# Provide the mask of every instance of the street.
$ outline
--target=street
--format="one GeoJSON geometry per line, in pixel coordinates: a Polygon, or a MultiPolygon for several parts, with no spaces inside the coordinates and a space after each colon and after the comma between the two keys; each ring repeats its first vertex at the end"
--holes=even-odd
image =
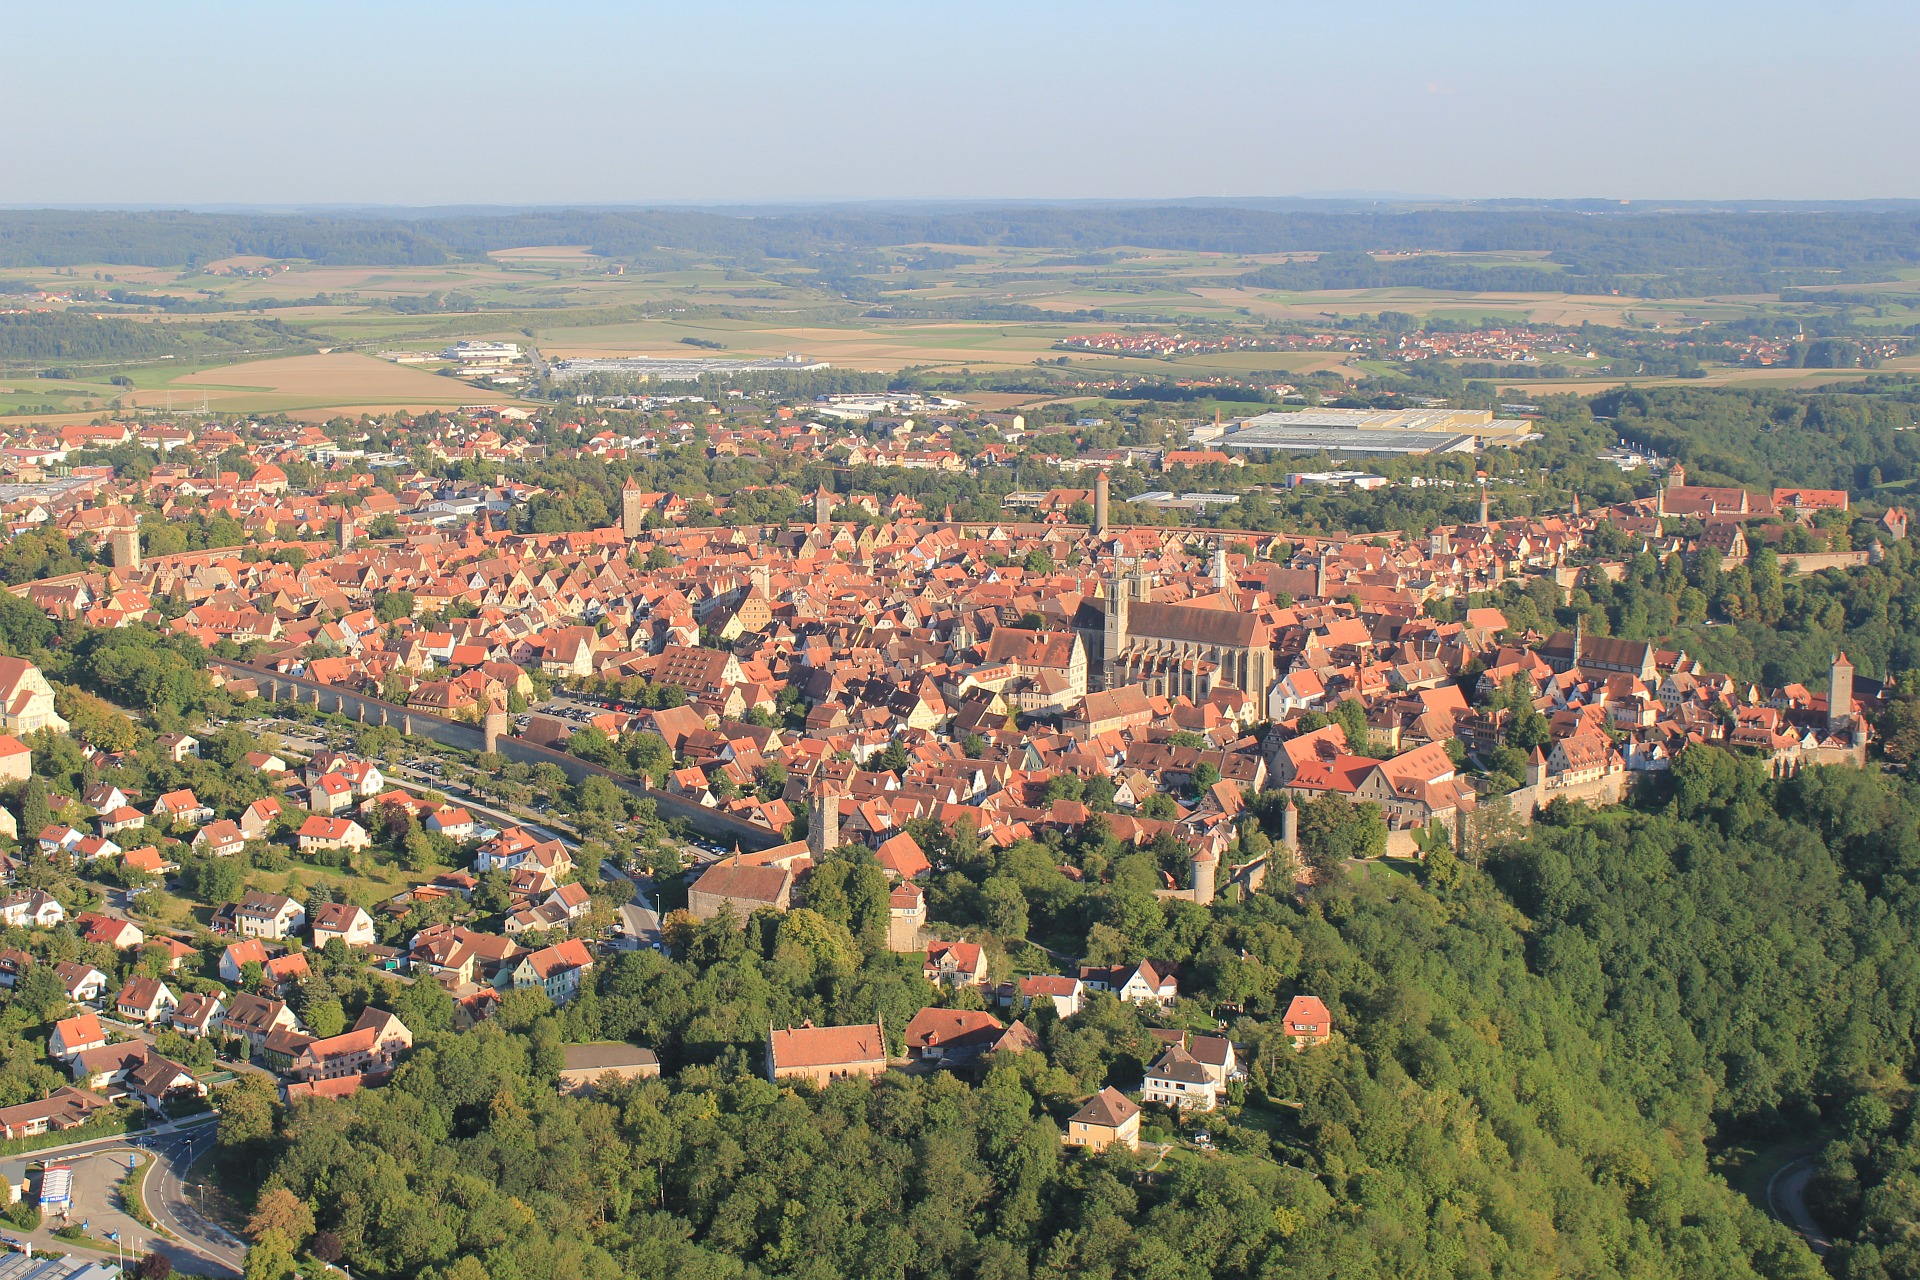
{"type": "MultiPolygon", "coordinates": [[[[0,1172],[17,1184],[23,1180],[28,1162],[70,1165],[74,1173],[72,1223],[87,1222],[87,1234],[100,1241],[115,1231],[129,1261],[152,1249],[169,1257],[179,1271],[237,1277],[244,1263],[245,1245],[223,1228],[202,1218],[193,1202],[198,1181],[189,1170],[193,1163],[213,1150],[217,1127],[214,1117],[196,1117],[187,1123],[26,1154],[0,1162],[0,1172]],[[128,1171],[128,1160],[136,1157],[140,1160],[157,1159],[160,1165],[147,1177],[144,1193],[148,1211],[173,1240],[136,1221],[122,1206],[120,1185],[128,1171]]],[[[38,1248],[63,1251],[88,1250],[52,1234],[59,1221],[48,1221],[31,1233],[8,1232],[31,1241],[38,1248]]]]}

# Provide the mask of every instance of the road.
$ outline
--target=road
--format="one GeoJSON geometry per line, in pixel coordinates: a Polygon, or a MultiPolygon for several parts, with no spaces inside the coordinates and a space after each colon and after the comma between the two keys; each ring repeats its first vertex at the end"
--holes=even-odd
{"type": "Polygon", "coordinates": [[[1820,1226],[1806,1206],[1804,1192],[1814,1173],[1813,1156],[1804,1156],[1781,1165],[1767,1182],[1766,1195],[1769,1210],[1778,1218],[1794,1228],[1816,1254],[1824,1256],[1831,1250],[1833,1243],[1830,1237],[1820,1226]]]}
{"type": "MultiPolygon", "coordinates": [[[[0,1170],[18,1185],[29,1161],[67,1164],[74,1170],[74,1203],[71,1221],[88,1223],[88,1234],[99,1240],[116,1231],[130,1261],[151,1249],[167,1255],[179,1271],[219,1276],[239,1276],[244,1263],[245,1245],[223,1228],[202,1218],[192,1202],[197,1181],[190,1172],[191,1165],[214,1149],[217,1126],[210,1117],[195,1117],[189,1124],[161,1126],[132,1136],[118,1136],[16,1156],[0,1165],[0,1170]],[[131,1157],[159,1159],[159,1165],[148,1177],[144,1188],[147,1208],[171,1239],[134,1220],[122,1206],[119,1188],[131,1157]]],[[[54,1236],[52,1222],[24,1236],[40,1248],[96,1253],[54,1236]]],[[[99,1255],[110,1260],[117,1255],[110,1251],[99,1255]]]]}
{"type": "Polygon", "coordinates": [[[622,936],[634,940],[634,946],[659,946],[661,939],[660,917],[650,904],[657,903],[654,887],[649,877],[636,880],[610,860],[603,860],[600,867],[601,879],[610,882],[624,880],[634,883],[634,901],[620,908],[622,936]]]}

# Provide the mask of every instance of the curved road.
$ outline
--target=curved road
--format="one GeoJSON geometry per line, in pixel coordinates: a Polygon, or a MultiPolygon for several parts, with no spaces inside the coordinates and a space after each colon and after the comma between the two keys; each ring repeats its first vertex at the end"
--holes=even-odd
{"type": "MultiPolygon", "coordinates": [[[[69,1163],[75,1172],[74,1220],[88,1219],[95,1239],[112,1229],[119,1231],[129,1262],[150,1248],[169,1256],[179,1270],[220,1277],[239,1277],[244,1263],[245,1244],[223,1228],[202,1218],[192,1203],[195,1179],[188,1173],[191,1165],[214,1149],[217,1124],[205,1121],[176,1128],[169,1127],[34,1152],[7,1160],[4,1172],[18,1183],[28,1162],[69,1163]],[[127,1157],[136,1152],[159,1163],[143,1185],[147,1209],[172,1239],[136,1222],[118,1207],[118,1187],[126,1172],[127,1157]]],[[[50,1225],[24,1235],[38,1247],[65,1251],[91,1252],[54,1236],[50,1225]]],[[[111,1260],[117,1255],[110,1251],[100,1256],[111,1260]]]]}
{"type": "Polygon", "coordinates": [[[1802,1156],[1780,1166],[1769,1179],[1766,1190],[1767,1206],[1774,1216],[1794,1228],[1816,1254],[1824,1256],[1831,1250],[1833,1242],[1812,1216],[1805,1203],[1804,1192],[1814,1173],[1813,1156],[1802,1156]]]}

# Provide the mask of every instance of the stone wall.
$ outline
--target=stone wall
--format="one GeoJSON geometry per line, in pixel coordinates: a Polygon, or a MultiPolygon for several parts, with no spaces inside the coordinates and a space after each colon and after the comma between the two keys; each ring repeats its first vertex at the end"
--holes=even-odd
{"type": "MultiPolygon", "coordinates": [[[[298,702],[360,723],[387,726],[452,747],[480,753],[486,746],[481,726],[455,721],[307,679],[225,659],[210,658],[208,663],[233,677],[255,679],[264,700],[298,702]]],[[[780,834],[652,788],[644,781],[554,749],[513,737],[501,737],[496,750],[510,760],[531,765],[550,763],[560,768],[572,783],[598,774],[631,794],[654,801],[662,819],[683,818],[694,831],[725,844],[755,851],[784,843],[780,834]]]]}

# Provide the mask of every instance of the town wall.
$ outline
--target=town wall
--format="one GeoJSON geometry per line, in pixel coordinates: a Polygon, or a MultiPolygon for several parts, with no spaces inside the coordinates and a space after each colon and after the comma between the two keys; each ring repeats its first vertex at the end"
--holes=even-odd
{"type": "MultiPolygon", "coordinates": [[[[308,679],[225,659],[209,658],[209,664],[233,676],[255,680],[265,700],[296,702],[364,724],[384,725],[455,748],[479,752],[486,748],[482,727],[452,720],[308,679]]],[[[496,745],[501,756],[528,765],[552,764],[561,769],[572,783],[597,774],[631,794],[654,801],[662,819],[683,818],[694,832],[753,851],[785,842],[780,834],[655,789],[640,780],[555,749],[512,737],[501,737],[496,745]]]]}

